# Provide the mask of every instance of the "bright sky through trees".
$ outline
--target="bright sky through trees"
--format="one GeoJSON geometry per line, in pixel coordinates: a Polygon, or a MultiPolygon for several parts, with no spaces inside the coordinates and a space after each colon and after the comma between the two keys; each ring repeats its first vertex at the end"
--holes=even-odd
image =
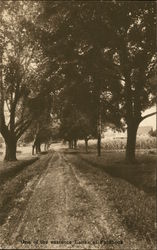
{"type": "MultiPolygon", "coordinates": [[[[152,126],[154,131],[154,129],[156,129],[157,124],[156,123],[157,119],[156,115],[149,117],[146,119],[142,121],[144,122],[141,122],[140,126],[152,126]]],[[[147,115],[148,114],[156,111],[156,106],[153,107],[147,110],[143,113],[143,115],[147,115]]]]}

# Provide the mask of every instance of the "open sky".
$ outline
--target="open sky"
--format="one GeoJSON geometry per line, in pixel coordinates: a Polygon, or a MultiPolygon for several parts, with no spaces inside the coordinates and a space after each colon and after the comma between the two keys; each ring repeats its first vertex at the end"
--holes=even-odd
{"type": "MultiPolygon", "coordinates": [[[[152,126],[154,131],[155,128],[156,130],[157,122],[157,116],[155,115],[152,116],[143,120],[144,121],[140,123],[140,126],[152,126]]],[[[145,111],[142,115],[143,116],[153,112],[157,111],[157,110],[156,106],[153,107],[145,111]]]]}

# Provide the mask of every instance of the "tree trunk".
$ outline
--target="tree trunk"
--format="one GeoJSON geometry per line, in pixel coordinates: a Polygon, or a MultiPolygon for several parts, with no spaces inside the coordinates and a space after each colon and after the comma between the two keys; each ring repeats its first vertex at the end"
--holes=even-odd
{"type": "Polygon", "coordinates": [[[99,98],[99,104],[98,117],[97,132],[97,137],[98,135],[97,142],[97,153],[100,158],[101,154],[101,139],[102,125],[101,109],[101,104],[100,95],[99,98]]]}
{"type": "Polygon", "coordinates": [[[45,143],[44,147],[44,151],[48,151],[49,147],[48,141],[47,143],[45,143]]]}
{"type": "Polygon", "coordinates": [[[34,153],[35,145],[33,143],[32,148],[32,155],[34,155],[34,153]]]}
{"type": "Polygon", "coordinates": [[[101,134],[99,132],[98,137],[97,144],[97,148],[98,156],[101,156],[101,134]]]}
{"type": "Polygon", "coordinates": [[[11,139],[7,141],[5,141],[6,147],[5,157],[4,160],[7,161],[14,161],[18,160],[16,159],[16,155],[17,141],[15,139],[11,139]]]}
{"type": "Polygon", "coordinates": [[[69,142],[69,149],[72,149],[73,148],[73,144],[71,139],[69,142]]]}
{"type": "Polygon", "coordinates": [[[39,152],[40,154],[41,152],[41,144],[40,142],[38,147],[39,149],[38,148],[39,152]]]}
{"type": "Polygon", "coordinates": [[[77,149],[77,140],[75,138],[74,143],[74,149],[77,149]]]}
{"type": "Polygon", "coordinates": [[[36,145],[36,154],[41,153],[41,147],[39,146],[41,146],[40,142],[37,142],[36,145]]]}
{"type": "Polygon", "coordinates": [[[138,123],[134,124],[136,123],[132,124],[129,124],[127,128],[127,138],[126,153],[126,161],[129,162],[135,162],[135,157],[136,141],[136,136],[138,127],[138,123]]]}
{"type": "Polygon", "coordinates": [[[86,153],[88,153],[88,139],[85,139],[85,145],[86,153]]]}

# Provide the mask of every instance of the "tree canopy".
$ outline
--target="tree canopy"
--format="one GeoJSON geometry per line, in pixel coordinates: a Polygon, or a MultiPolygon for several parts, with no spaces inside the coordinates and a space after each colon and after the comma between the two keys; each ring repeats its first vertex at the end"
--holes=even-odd
{"type": "Polygon", "coordinates": [[[1,117],[0,129],[2,136],[3,136],[7,146],[5,160],[16,160],[16,142],[29,127],[33,119],[38,119],[43,112],[48,108],[48,99],[44,94],[44,88],[43,84],[46,71],[46,65],[47,61],[43,54],[41,47],[38,41],[33,41],[30,31],[26,28],[25,22],[31,18],[31,22],[33,23],[35,18],[33,15],[37,16],[38,15],[35,3],[18,2],[14,3],[12,2],[5,4],[2,14],[2,20],[1,35],[3,38],[2,42],[1,55],[2,68],[1,69],[1,105],[0,109],[1,117]],[[42,109],[39,110],[39,102],[42,109]],[[33,12],[28,9],[32,7],[33,12]]]}

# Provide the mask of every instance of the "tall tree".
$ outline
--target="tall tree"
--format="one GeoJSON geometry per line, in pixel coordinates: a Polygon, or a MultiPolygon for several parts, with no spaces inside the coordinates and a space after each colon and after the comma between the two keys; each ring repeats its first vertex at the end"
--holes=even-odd
{"type": "MultiPolygon", "coordinates": [[[[54,55],[51,51],[56,52],[60,68],[69,64],[69,68],[73,66],[78,67],[79,74],[84,75],[83,79],[88,78],[90,82],[90,86],[89,90],[92,94],[95,106],[94,111],[98,127],[98,147],[100,152],[100,122],[102,118],[101,109],[101,94],[107,91],[111,92],[112,97],[110,103],[112,114],[120,113],[115,121],[119,123],[120,117],[127,125],[127,134],[126,161],[135,161],[135,153],[136,135],[137,129],[141,121],[156,113],[153,113],[143,117],[142,112],[153,105],[155,100],[149,80],[153,73],[156,60],[156,9],[155,2],[129,2],[115,1],[105,2],[101,1],[93,2],[73,2],[69,4],[66,2],[52,3],[45,1],[45,9],[49,19],[49,26],[51,29],[51,36],[49,40],[51,44],[48,48],[49,53],[54,55]]],[[[76,71],[71,70],[69,80],[73,78],[76,71]]],[[[77,87],[79,82],[75,81],[77,87]]]]}
{"type": "Polygon", "coordinates": [[[17,142],[22,135],[30,125],[33,119],[32,112],[34,110],[33,101],[36,96],[39,96],[42,81],[41,80],[45,72],[42,68],[45,62],[45,58],[43,58],[40,46],[37,42],[33,41],[28,30],[26,28],[25,21],[28,17],[33,23],[34,15],[37,15],[36,5],[34,5],[29,2],[18,2],[14,3],[11,1],[4,9],[2,15],[3,25],[1,30],[1,34],[6,41],[3,41],[2,62],[2,67],[1,88],[0,90],[1,94],[0,121],[0,131],[4,139],[6,146],[5,160],[16,160],[16,148],[17,142]],[[32,4],[32,12],[29,11],[30,4],[32,4]]]}
{"type": "Polygon", "coordinates": [[[127,161],[135,161],[135,155],[136,135],[138,127],[141,121],[155,114],[156,112],[151,113],[143,117],[141,113],[154,104],[155,100],[150,82],[151,77],[154,71],[157,57],[156,52],[156,2],[132,2],[128,3],[124,2],[116,2],[112,4],[112,8],[107,9],[110,20],[109,24],[112,32],[110,38],[110,45],[114,51],[113,58],[121,74],[123,89],[121,97],[122,115],[127,125],[127,135],[126,158],[127,161]]]}
{"type": "MultiPolygon", "coordinates": [[[[87,113],[93,116],[93,126],[97,127],[98,149],[98,155],[101,155],[101,126],[104,119],[108,120],[108,113],[110,113],[110,119],[111,117],[110,107],[112,106],[112,113],[114,112],[113,117],[115,121],[115,111],[117,111],[118,102],[116,98],[113,97],[118,94],[119,90],[116,86],[120,86],[118,80],[115,84],[115,79],[110,77],[118,72],[113,73],[114,65],[106,47],[107,36],[104,32],[108,29],[106,25],[106,6],[102,3],[99,2],[95,3],[87,3],[85,2],[73,3],[69,9],[69,3],[60,3],[58,4],[45,2],[47,16],[51,18],[48,20],[52,23],[54,12],[56,9],[63,13],[61,20],[55,31],[50,39],[52,47],[47,47],[50,55],[54,56],[54,43],[55,45],[55,52],[58,57],[58,62],[60,66],[60,74],[63,73],[64,77],[63,79],[65,91],[69,89],[66,98],[76,105],[79,110],[87,113]],[[112,98],[110,98],[110,105],[106,105],[108,106],[107,112],[103,105],[109,102],[108,96],[104,97],[104,92],[110,91],[111,87],[112,89],[112,98]],[[115,85],[115,92],[112,86],[115,85]],[[110,83],[114,79],[114,83],[110,83]],[[53,14],[51,16],[51,10],[53,14]],[[104,100],[106,97],[106,103],[104,100]]],[[[117,120],[119,119],[117,115],[117,120]]]]}

